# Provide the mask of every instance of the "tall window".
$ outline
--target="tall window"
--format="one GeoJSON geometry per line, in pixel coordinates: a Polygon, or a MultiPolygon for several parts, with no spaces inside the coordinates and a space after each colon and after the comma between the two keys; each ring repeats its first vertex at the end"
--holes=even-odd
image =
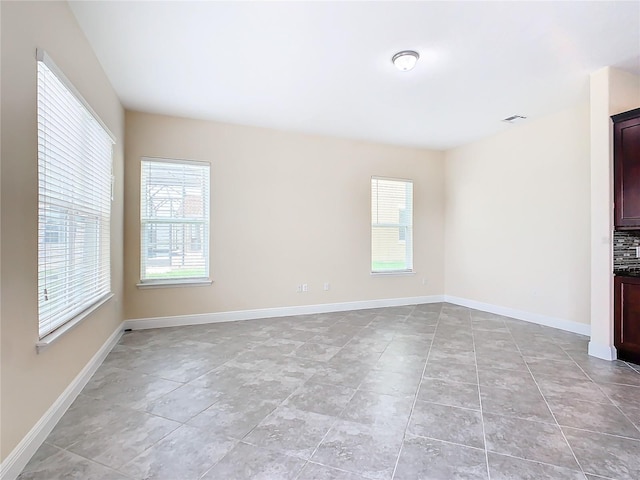
{"type": "Polygon", "coordinates": [[[209,272],[208,249],[209,213],[209,190],[210,164],[204,162],[143,158],[141,166],[141,283],[163,282],[183,282],[208,280],[209,272]]]}
{"type": "Polygon", "coordinates": [[[412,235],[413,185],[412,181],[373,177],[371,181],[371,273],[411,272],[413,268],[413,239],[412,235]]]}
{"type": "Polygon", "coordinates": [[[38,287],[39,335],[41,339],[110,295],[110,215],[111,199],[112,137],[88,106],[45,53],[38,50],[37,114],[38,138],[38,287]]]}

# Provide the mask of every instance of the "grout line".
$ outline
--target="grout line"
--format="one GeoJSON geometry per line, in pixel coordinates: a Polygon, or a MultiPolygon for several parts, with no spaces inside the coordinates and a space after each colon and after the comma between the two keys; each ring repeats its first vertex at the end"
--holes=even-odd
{"type": "MultiPolygon", "coordinates": [[[[477,388],[480,410],[480,414],[482,429],[484,448],[485,457],[487,474],[489,480],[491,479],[491,473],[489,465],[487,441],[482,400],[480,385],[477,354],[475,335],[473,327],[473,322],[470,310],[469,315],[471,334],[473,344],[473,348],[476,371],[477,388]]],[[[502,324],[506,327],[506,323],[502,319],[502,324]]]]}
{"type": "MultiPolygon", "coordinates": [[[[351,387],[347,387],[343,385],[332,385],[333,386],[344,388],[349,388],[354,390],[350,398],[349,399],[338,415],[336,415],[334,420],[329,428],[325,433],[312,452],[309,456],[309,458],[303,467],[298,473],[295,478],[295,480],[300,479],[300,475],[306,466],[308,464],[334,427],[341,420],[341,416],[344,412],[349,404],[357,393],[359,387],[364,380],[364,378],[355,389],[351,387]]],[[[344,346],[340,347],[340,349],[334,356],[338,354],[347,345],[351,342],[351,338],[344,346]]],[[[373,320],[371,320],[368,324],[362,327],[359,332],[368,326],[373,320]]],[[[318,382],[313,382],[322,385],[331,385],[318,382]]],[[[308,379],[303,385],[304,387],[310,379],[308,379]]],[[[316,463],[315,461],[310,463],[316,463]]],[[[292,393],[290,396],[294,394],[292,393]]]]}
{"type": "MultiPolygon", "coordinates": [[[[609,395],[605,390],[601,388],[600,384],[596,382],[586,370],[571,357],[574,362],[578,367],[584,374],[597,388],[609,401],[611,405],[617,408],[618,410],[628,422],[640,432],[640,425],[636,425],[625,413],[620,407],[609,395]]],[[[597,432],[593,431],[591,432],[622,438],[632,438],[613,434],[608,434],[601,432],[597,432]]],[[[629,386],[634,387],[633,385],[617,384],[613,384],[616,385],[629,386]]],[[[565,426],[568,428],[575,428],[577,427],[565,426]]],[[[590,431],[592,430],[588,430],[581,429],[579,430],[590,431]]],[[[596,401],[591,403],[597,403],[596,401]]],[[[609,405],[608,403],[603,405],[609,405]]]]}
{"type": "Polygon", "coordinates": [[[527,370],[533,379],[540,394],[543,399],[548,410],[551,414],[554,421],[564,439],[566,444],[569,448],[580,470],[586,479],[586,474],[567,438],[549,404],[541,389],[535,376],[531,370],[527,362],[525,361],[519,346],[515,339],[515,338],[510,330],[510,333],[514,342],[523,361],[527,368],[527,370]]]}
{"type": "MultiPolygon", "coordinates": [[[[442,314],[442,304],[441,304],[437,322],[436,323],[432,337],[422,371],[419,383],[415,393],[413,403],[404,430],[403,438],[401,444],[392,473],[392,480],[395,476],[396,472],[404,445],[408,428],[410,423],[420,390],[424,377],[424,376],[433,344],[437,334],[437,330],[440,323],[440,317],[442,314]]],[[[415,310],[415,306],[411,313],[415,310]]]]}

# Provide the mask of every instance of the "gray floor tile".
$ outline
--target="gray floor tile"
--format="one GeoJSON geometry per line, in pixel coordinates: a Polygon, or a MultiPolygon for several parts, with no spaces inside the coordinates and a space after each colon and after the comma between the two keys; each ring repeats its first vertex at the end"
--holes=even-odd
{"type": "Polygon", "coordinates": [[[300,473],[298,477],[299,480],[364,480],[364,478],[356,474],[314,463],[308,462],[300,473]]]}
{"type": "Polygon", "coordinates": [[[208,479],[390,479],[396,465],[396,479],[446,479],[487,478],[487,456],[483,448],[485,435],[492,479],[583,478],[573,454],[574,450],[588,478],[638,478],[640,372],[623,361],[606,362],[586,355],[588,337],[448,304],[430,304],[137,331],[123,337],[29,463],[20,477],[47,480],[56,478],[134,480],[145,478],[195,479],[202,474],[208,479]],[[546,409],[548,403],[574,449],[546,409]],[[483,423],[480,416],[480,391],[483,395],[483,423]],[[311,344],[313,338],[334,344],[311,344]]]}
{"type": "Polygon", "coordinates": [[[133,478],[165,480],[166,479],[197,480],[219,460],[234,447],[237,441],[221,436],[213,435],[207,430],[183,425],[119,469],[133,478]]]}
{"type": "Polygon", "coordinates": [[[201,480],[219,480],[223,479],[244,480],[294,480],[306,462],[299,458],[288,456],[280,453],[244,443],[240,443],[203,476],[201,480]]]}
{"type": "Polygon", "coordinates": [[[74,443],[97,430],[105,427],[117,419],[122,415],[122,408],[113,405],[107,402],[90,398],[81,394],[77,398],[61,419],[47,438],[47,442],[53,445],[63,448],[67,448],[74,443]]]}
{"type": "Polygon", "coordinates": [[[129,478],[114,470],[67,451],[60,450],[45,459],[30,467],[29,466],[18,476],[18,480],[44,480],[61,479],[94,480],[126,480],[129,478]]]}
{"type": "Polygon", "coordinates": [[[247,381],[233,393],[224,396],[223,399],[229,400],[234,399],[238,399],[242,401],[247,398],[258,398],[262,400],[279,403],[283,401],[304,383],[304,378],[293,377],[282,374],[275,371],[266,371],[247,381]]]}
{"type": "Polygon", "coordinates": [[[63,450],[51,444],[44,442],[38,449],[29,461],[23,470],[22,474],[23,473],[38,471],[43,469],[43,466],[49,458],[57,454],[63,450]]]}
{"type": "Polygon", "coordinates": [[[532,375],[527,370],[510,370],[481,367],[478,370],[480,386],[505,388],[511,390],[539,390],[532,375]]]}
{"type": "Polygon", "coordinates": [[[411,371],[421,374],[425,365],[425,358],[419,355],[401,355],[389,352],[383,352],[373,367],[377,370],[385,370],[403,373],[411,371]]]}
{"type": "Polygon", "coordinates": [[[404,442],[393,480],[446,480],[450,479],[463,480],[479,480],[488,478],[485,454],[484,450],[455,445],[428,438],[415,437],[408,435],[404,442]]]}
{"type": "Polygon", "coordinates": [[[382,480],[391,478],[403,437],[403,432],[382,427],[376,427],[348,421],[339,421],[331,429],[313,456],[312,461],[365,476],[369,478],[382,480]]]}
{"type": "Polygon", "coordinates": [[[599,385],[599,387],[602,392],[617,405],[638,405],[638,400],[640,397],[640,387],[625,385],[603,384],[599,385]]]}
{"type": "Polygon", "coordinates": [[[472,410],[417,401],[413,410],[407,431],[412,434],[478,448],[484,448],[484,442],[481,412],[472,410]]]}
{"type": "Polygon", "coordinates": [[[333,416],[338,416],[344,409],[357,390],[351,388],[332,385],[318,384],[308,381],[291,395],[284,404],[301,410],[333,416]]]}
{"type": "Polygon", "coordinates": [[[424,374],[424,378],[434,378],[444,380],[448,380],[457,382],[477,384],[478,380],[476,366],[474,365],[445,362],[433,362],[429,360],[425,369],[424,374]]]}
{"type": "Polygon", "coordinates": [[[349,343],[338,351],[327,363],[328,365],[332,365],[337,367],[354,362],[360,364],[374,365],[379,360],[381,353],[364,345],[358,345],[349,343]]]}
{"type": "Polygon", "coordinates": [[[584,480],[584,476],[582,472],[578,470],[573,470],[521,459],[509,456],[492,453],[488,453],[489,468],[492,480],[584,480]]]}
{"type": "Polygon", "coordinates": [[[586,402],[569,397],[548,397],[547,400],[555,416],[557,421],[560,425],[598,432],[640,439],[640,432],[622,412],[614,405],[601,404],[590,402],[586,402]]]}
{"type": "Polygon", "coordinates": [[[224,398],[219,401],[190,420],[188,424],[192,426],[209,429],[212,433],[227,436],[238,439],[241,439],[278,406],[280,402],[274,401],[267,401],[256,398],[230,399],[224,398]]]}
{"type": "Polygon", "coordinates": [[[525,357],[525,361],[534,376],[538,374],[545,375],[560,375],[564,378],[573,378],[584,381],[588,380],[588,379],[583,370],[574,361],[564,362],[532,357],[525,357]]]}
{"type": "Polygon", "coordinates": [[[218,392],[226,394],[232,393],[236,391],[246,382],[251,380],[257,376],[258,372],[254,369],[241,368],[227,365],[223,365],[189,382],[190,386],[205,388],[218,392]]]}
{"type": "Polygon", "coordinates": [[[314,383],[320,383],[357,388],[367,375],[371,369],[371,365],[352,363],[350,364],[344,364],[340,366],[327,365],[311,377],[310,381],[314,383]]]}
{"type": "Polygon", "coordinates": [[[487,451],[509,455],[525,459],[576,470],[579,468],[571,450],[558,426],[549,424],[491,414],[483,414],[485,430],[487,451]]]}
{"type": "Polygon", "coordinates": [[[492,351],[487,350],[476,352],[477,364],[479,369],[484,368],[496,368],[510,370],[527,371],[527,366],[521,354],[516,352],[497,349],[492,351]]]}
{"type": "Polygon", "coordinates": [[[478,386],[475,384],[454,382],[430,378],[424,378],[420,386],[417,399],[424,401],[457,407],[467,408],[476,410],[480,410],[480,399],[478,386]]]}
{"type": "Polygon", "coordinates": [[[179,427],[180,423],[142,412],[130,410],[121,412],[121,416],[111,419],[109,424],[105,425],[89,434],[82,435],[67,450],[107,466],[117,469],[134,458],[155,443],[179,427]]]}
{"type": "Polygon", "coordinates": [[[543,397],[537,388],[533,389],[511,390],[500,388],[484,386],[480,386],[483,412],[492,413],[505,416],[509,416],[555,424],[555,421],[543,397]]]}
{"type": "Polygon", "coordinates": [[[410,415],[414,397],[410,396],[401,397],[382,394],[362,390],[358,390],[348,404],[340,416],[343,419],[365,424],[389,428],[389,429],[404,430],[410,415]]]}
{"type": "Polygon", "coordinates": [[[611,402],[597,384],[589,380],[584,380],[570,379],[548,375],[535,375],[536,382],[544,396],[562,396],[564,395],[583,400],[592,402],[610,404],[611,402]]]}
{"type": "Polygon", "coordinates": [[[155,415],[184,423],[193,417],[209,407],[219,399],[223,394],[214,390],[205,388],[197,387],[186,384],[158,398],[147,403],[144,410],[155,415]]]}
{"type": "Polygon", "coordinates": [[[312,359],[318,361],[329,361],[334,355],[340,351],[340,347],[333,346],[313,343],[305,343],[292,352],[291,354],[295,356],[312,359]]]}
{"type": "Polygon", "coordinates": [[[564,426],[563,430],[584,472],[622,480],[637,480],[640,476],[640,441],[568,428],[564,426]]]}
{"type": "Polygon", "coordinates": [[[243,438],[244,442],[275,450],[290,455],[308,459],[314,451],[337,418],[287,407],[279,407],[270,414],[247,435],[243,438]]]}
{"type": "Polygon", "coordinates": [[[111,403],[137,409],[144,409],[148,402],[174,390],[183,384],[154,376],[115,368],[110,368],[104,375],[94,376],[83,390],[84,395],[111,403]]]}
{"type": "Polygon", "coordinates": [[[409,395],[415,395],[421,378],[420,375],[414,372],[396,372],[381,370],[372,370],[363,380],[359,388],[365,390],[383,394],[393,395],[403,397],[409,395]]]}
{"type": "Polygon", "coordinates": [[[466,351],[462,350],[442,347],[438,348],[434,347],[429,351],[429,360],[435,363],[436,361],[441,362],[451,362],[475,365],[475,350],[470,350],[466,351]]]}

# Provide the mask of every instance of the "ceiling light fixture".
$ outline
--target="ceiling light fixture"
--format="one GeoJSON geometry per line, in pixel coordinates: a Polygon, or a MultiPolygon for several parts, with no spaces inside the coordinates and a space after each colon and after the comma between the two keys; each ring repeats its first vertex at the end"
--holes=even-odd
{"type": "Polygon", "coordinates": [[[419,58],[419,54],[417,52],[409,50],[397,52],[392,58],[392,62],[399,70],[404,71],[408,71],[414,68],[419,58]]]}
{"type": "Polygon", "coordinates": [[[509,123],[513,124],[521,121],[527,119],[527,117],[526,116],[518,115],[513,115],[511,116],[506,118],[502,120],[502,122],[509,123]]]}

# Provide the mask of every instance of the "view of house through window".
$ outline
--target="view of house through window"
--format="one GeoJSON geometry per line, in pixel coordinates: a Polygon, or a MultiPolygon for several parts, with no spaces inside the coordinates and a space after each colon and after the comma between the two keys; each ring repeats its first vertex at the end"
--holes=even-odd
{"type": "Polygon", "coordinates": [[[409,180],[392,179],[373,177],[371,181],[371,273],[407,272],[413,269],[412,215],[413,203],[413,183],[409,180]]]}
{"type": "Polygon", "coordinates": [[[209,274],[208,255],[209,205],[209,188],[210,164],[203,162],[143,158],[141,168],[141,281],[146,282],[176,280],[189,280],[208,279],[209,274]]]}

